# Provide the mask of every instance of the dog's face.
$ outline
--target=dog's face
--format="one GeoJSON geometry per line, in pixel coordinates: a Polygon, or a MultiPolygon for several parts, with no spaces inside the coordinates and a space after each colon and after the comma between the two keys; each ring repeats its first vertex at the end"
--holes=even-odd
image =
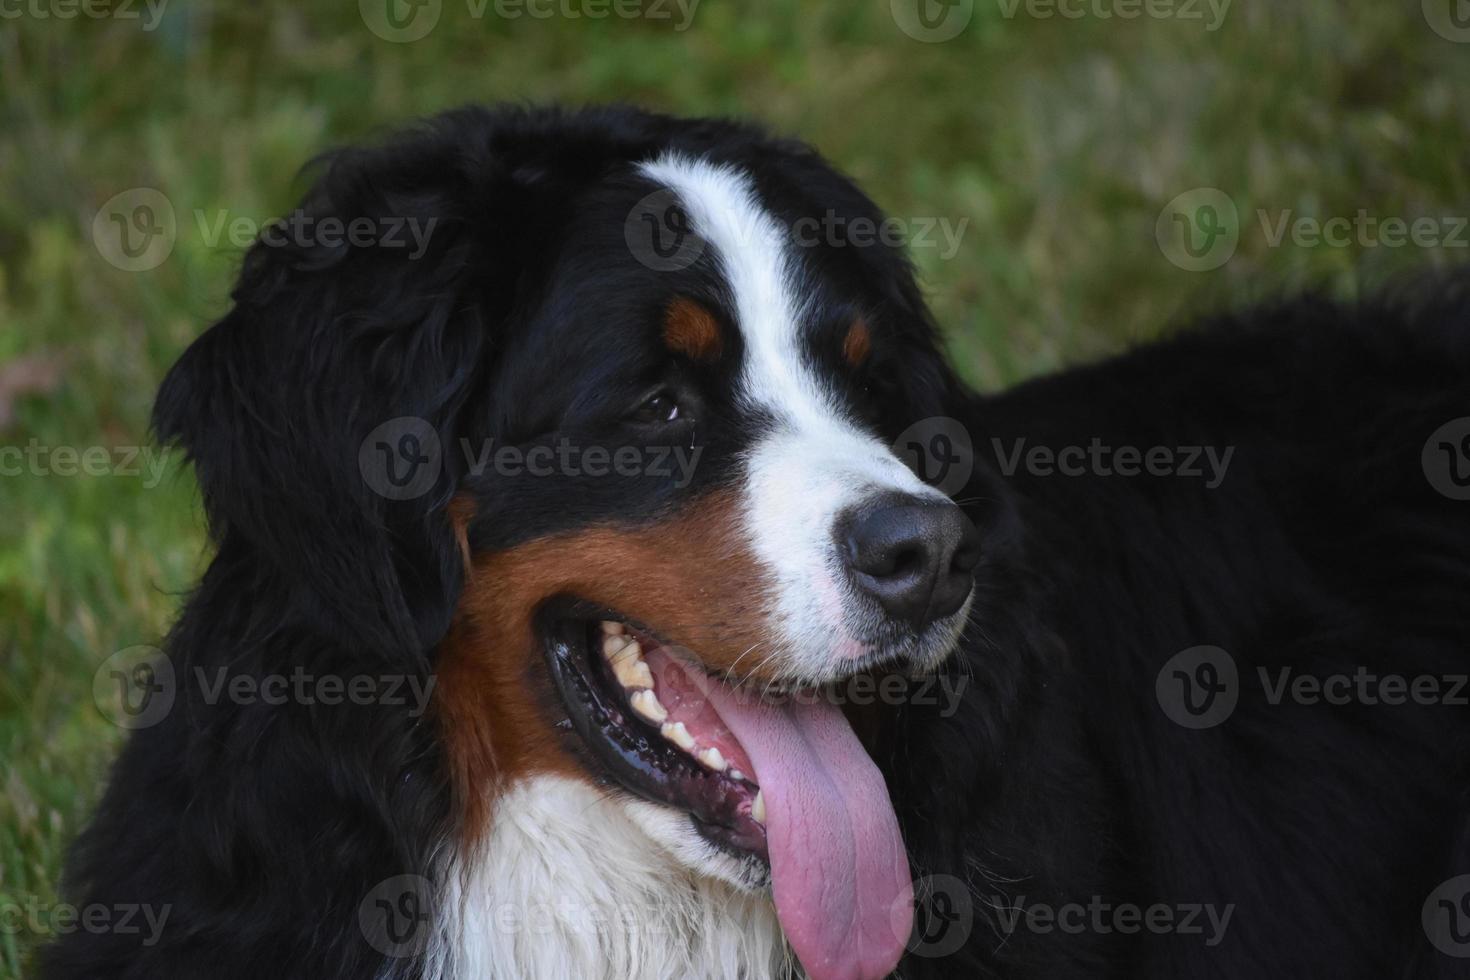
{"type": "MultiPolygon", "coordinates": [[[[884,782],[829,691],[871,668],[930,669],[952,651],[964,624],[979,547],[974,530],[949,498],[922,483],[889,448],[898,430],[939,410],[949,381],[905,262],[886,244],[861,247],[821,229],[880,216],[861,194],[807,151],[736,129],[639,117],[503,128],[492,137],[502,179],[517,182],[515,205],[484,204],[447,196],[440,168],[375,161],[353,189],[379,202],[431,194],[460,210],[421,266],[357,262],[364,304],[390,275],[423,277],[435,304],[410,312],[393,347],[410,375],[440,366],[432,381],[382,381],[321,376],[314,382],[358,386],[348,413],[359,435],[396,416],[426,419],[441,439],[443,477],[421,501],[388,501],[374,515],[395,537],[385,546],[413,632],[433,644],[445,758],[467,847],[494,833],[499,798],[545,773],[587,782],[621,800],[631,821],[685,868],[750,890],[771,886],[783,929],[812,976],[877,976],[891,967],[907,937],[909,870],[884,782]],[[412,525],[445,529],[425,545],[403,540],[412,525]],[[446,611],[426,599],[438,588],[453,597],[446,611]]],[[[256,276],[289,275],[306,303],[311,272],[272,270],[256,276]]],[[[354,284],[318,273],[320,289],[348,296],[354,284]]],[[[394,365],[378,353],[368,372],[391,377],[394,365]]],[[[448,135],[482,148],[484,133],[448,135]]],[[[211,474],[195,445],[207,496],[211,474]]]]}

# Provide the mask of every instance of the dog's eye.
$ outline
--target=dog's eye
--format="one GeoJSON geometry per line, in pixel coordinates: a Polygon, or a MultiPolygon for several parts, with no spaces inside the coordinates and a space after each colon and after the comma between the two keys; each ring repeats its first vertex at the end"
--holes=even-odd
{"type": "Polygon", "coordinates": [[[666,391],[662,391],[647,399],[634,410],[633,417],[638,422],[653,424],[666,424],[680,419],[680,407],[672,394],[666,391]]]}

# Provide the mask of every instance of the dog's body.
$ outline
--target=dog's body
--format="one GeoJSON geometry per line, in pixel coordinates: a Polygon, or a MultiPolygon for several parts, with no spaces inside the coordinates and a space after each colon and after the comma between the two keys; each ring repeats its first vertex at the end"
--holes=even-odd
{"type": "Polygon", "coordinates": [[[968,394],[944,366],[907,267],[888,247],[793,249],[739,236],[823,213],[877,218],[873,205],[807,151],[745,129],[614,110],[576,115],[463,111],[406,144],[341,157],[308,202],[315,214],[436,218],[441,229],[420,265],[379,249],[257,246],[230,315],[184,356],[160,395],[158,429],[194,456],[220,551],[168,645],[179,695],[169,717],[133,736],[71,872],[81,902],[169,907],[158,941],[79,931],[46,952],[46,977],[725,977],[882,975],[908,938],[902,977],[1453,977],[1461,963],[1434,948],[1419,913],[1443,880],[1470,872],[1470,710],[1453,702],[1453,678],[1470,672],[1470,505],[1433,483],[1421,454],[1432,432],[1470,411],[1470,295],[1448,283],[1424,301],[1343,307],[1313,299],[1255,312],[992,398],[968,394]],[[687,486],[650,468],[622,479],[475,472],[459,440],[542,446],[570,431],[586,445],[688,447],[705,453],[687,486]],[[407,677],[435,694],[427,714],[396,703],[202,702],[191,679],[199,669],[261,678],[304,666],[316,677],[407,677]],[[896,499],[951,547],[917,608],[892,587],[894,571],[825,550],[896,499]],[[726,754],[749,751],[750,774],[646,743],[644,691],[666,696],[691,662],[709,671],[726,754]],[[905,429],[955,419],[973,444],[973,474],[950,492],[979,529],[978,561],[945,502],[885,450],[905,429]],[[835,711],[729,705],[749,687],[843,683],[871,672],[894,682],[885,706],[849,710],[883,776],[867,773],[835,711]],[[1441,678],[1440,704],[1306,703],[1291,681],[1361,673],[1441,678]],[[409,417],[384,445],[420,452],[430,430],[447,446],[437,477],[416,495],[370,484],[370,429],[409,417]],[[633,253],[644,200],[674,196],[706,254],[633,253]],[[625,375],[642,373],[663,387],[623,422],[599,416],[625,375]],[[630,635],[648,652],[646,684],[595,654],[630,635]],[[837,845],[774,788],[785,786],[839,827],[837,845]],[[948,573],[974,578],[974,591],[940,597],[948,573]],[[915,935],[908,931],[909,874],[921,900],[915,935]],[[826,788],[801,773],[837,757],[826,788]],[[908,857],[882,852],[900,826],[908,857]]]}
{"type": "Polygon", "coordinates": [[[929,797],[904,823],[917,866],[966,878],[975,890],[975,932],[963,954],[918,965],[907,975],[1202,977],[1445,977],[1466,975],[1466,964],[1431,948],[1420,913],[1440,883],[1470,870],[1470,714],[1463,700],[1470,620],[1455,600],[1470,584],[1470,514],[1429,482],[1421,456],[1431,435],[1470,405],[1470,307],[1463,283],[1402,300],[1344,306],[1313,299],[1248,311],[1114,360],[974,402],[966,418],[989,457],[1013,455],[1016,440],[1047,447],[1087,446],[1233,449],[1225,478],[1214,489],[1203,453],[1195,476],[1035,475],[1022,466],[996,496],[1017,501],[1017,572],[980,615],[990,643],[968,650],[967,666],[1015,710],[1004,719],[972,697],[949,723],[930,716],[899,738],[892,770],[912,778],[893,790],[906,803],[929,797]],[[1185,692],[1171,658],[1203,644],[1224,649],[1238,676],[1236,705],[1185,728],[1164,709],[1164,699],[1200,695],[1197,665],[1177,664],[1197,688],[1185,692]],[[1083,908],[1081,929],[1015,916],[1020,907],[1083,908]],[[1170,907],[1173,926],[1126,928],[1118,908],[1170,907]],[[1440,678],[1425,705],[1371,678],[1440,678]],[[996,670],[1002,650],[1022,669],[996,670]],[[1293,694],[1303,676],[1326,684],[1293,694]],[[973,787],[965,801],[946,788],[973,787]]]}

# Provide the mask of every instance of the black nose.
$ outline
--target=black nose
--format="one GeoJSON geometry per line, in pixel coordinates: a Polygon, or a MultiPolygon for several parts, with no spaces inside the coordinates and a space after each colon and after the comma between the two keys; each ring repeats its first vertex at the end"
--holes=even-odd
{"type": "Polygon", "coordinates": [[[905,495],[887,495],[859,507],[838,525],[838,540],[856,585],[874,598],[892,616],[920,628],[959,609],[970,592],[973,571],[981,556],[978,530],[957,506],[946,500],[933,500],[905,495]]]}

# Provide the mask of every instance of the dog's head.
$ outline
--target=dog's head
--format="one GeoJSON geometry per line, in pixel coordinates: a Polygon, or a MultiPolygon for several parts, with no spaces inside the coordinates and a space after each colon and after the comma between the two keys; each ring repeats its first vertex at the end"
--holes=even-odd
{"type": "Polygon", "coordinates": [[[157,414],[160,433],[189,447],[221,546],[250,550],[263,574],[293,583],[290,616],[370,659],[418,658],[436,673],[440,735],[465,840],[493,831],[497,800],[527,777],[553,772],[612,791],[641,830],[694,872],[757,890],[769,884],[786,934],[812,976],[877,976],[893,966],[905,938],[909,872],[884,782],[826,689],[865,669],[933,667],[954,648],[965,620],[978,548],[974,529],[949,499],[917,478],[889,447],[898,430],[942,411],[953,386],[907,263],[893,244],[848,233],[854,226],[883,228],[876,206],[808,149],[728,123],[684,122],[619,109],[563,114],[462,110],[388,146],[336,153],[295,219],[250,251],[232,312],[191,348],[165,383],[157,414]]]}

